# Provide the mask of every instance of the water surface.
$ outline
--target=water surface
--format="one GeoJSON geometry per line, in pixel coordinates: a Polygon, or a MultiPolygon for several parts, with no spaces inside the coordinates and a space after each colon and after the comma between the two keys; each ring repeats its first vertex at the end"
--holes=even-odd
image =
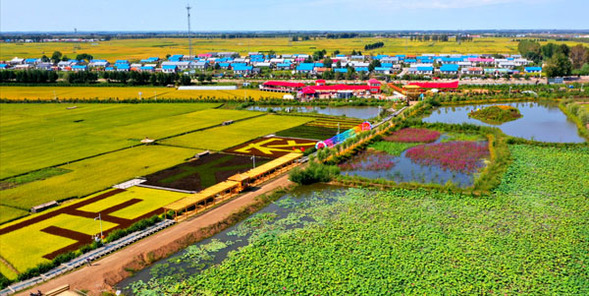
{"type": "Polygon", "coordinates": [[[500,128],[505,134],[526,139],[547,142],[578,143],[585,142],[585,139],[579,135],[576,124],[568,119],[564,113],[560,110],[556,104],[541,103],[535,102],[520,102],[518,103],[488,104],[470,105],[447,107],[441,107],[433,111],[431,115],[423,119],[424,122],[433,123],[439,122],[443,123],[456,124],[466,123],[487,126],[492,126],[500,128]],[[482,108],[493,105],[508,105],[518,108],[523,116],[516,120],[496,125],[487,124],[476,119],[469,118],[468,113],[479,108],[482,108]]]}
{"type": "MultiPolygon", "coordinates": [[[[266,224],[271,226],[275,221],[283,220],[295,211],[296,206],[306,207],[313,206],[313,199],[318,197],[325,201],[337,194],[345,194],[347,189],[343,187],[320,184],[305,186],[299,186],[245,220],[209,238],[192,245],[165,259],[160,260],[119,283],[117,287],[127,295],[133,295],[131,286],[136,282],[141,281],[146,282],[172,276],[177,283],[193,274],[201,272],[225,260],[230,252],[238,250],[243,247],[247,246],[255,233],[255,227],[251,226],[253,221],[260,217],[271,217],[271,221],[267,221],[260,223],[262,227],[266,224]],[[216,246],[221,246],[213,251],[201,252],[202,248],[207,249],[216,246]]],[[[303,216],[302,218],[294,219],[292,224],[276,226],[276,229],[290,229],[303,226],[304,221],[311,219],[303,216]]]]}
{"type": "Polygon", "coordinates": [[[252,106],[247,108],[247,110],[258,111],[266,111],[270,108],[276,111],[296,112],[301,113],[314,113],[333,116],[343,116],[362,119],[370,119],[378,116],[381,110],[378,106],[343,106],[339,107],[319,106],[292,106],[288,107],[280,106],[252,106]]]}

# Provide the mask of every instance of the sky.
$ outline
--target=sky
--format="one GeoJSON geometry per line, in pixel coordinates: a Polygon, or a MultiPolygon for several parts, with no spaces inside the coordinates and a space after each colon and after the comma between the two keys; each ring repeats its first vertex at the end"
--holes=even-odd
{"type": "Polygon", "coordinates": [[[0,0],[0,32],[27,31],[58,31],[73,32],[75,27],[78,31],[183,31],[187,30],[186,5],[192,5],[192,31],[220,31],[293,30],[461,30],[490,29],[589,29],[589,0],[300,0],[290,1],[268,0],[199,0],[53,0],[0,0]]]}

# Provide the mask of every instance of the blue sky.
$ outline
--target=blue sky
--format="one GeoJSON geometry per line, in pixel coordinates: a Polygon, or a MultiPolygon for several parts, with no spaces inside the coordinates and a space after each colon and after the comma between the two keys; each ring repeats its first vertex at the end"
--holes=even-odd
{"type": "Polygon", "coordinates": [[[210,0],[206,1],[182,0],[55,0],[0,0],[0,31],[73,31],[74,27],[81,31],[177,31],[186,29],[185,7],[188,2],[193,6],[192,31],[251,30],[444,30],[491,29],[589,29],[589,0],[303,0],[289,1],[267,0],[210,0]]]}

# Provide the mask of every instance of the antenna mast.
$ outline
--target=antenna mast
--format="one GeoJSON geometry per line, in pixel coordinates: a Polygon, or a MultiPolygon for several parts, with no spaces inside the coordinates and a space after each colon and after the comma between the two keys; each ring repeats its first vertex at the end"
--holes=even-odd
{"type": "Polygon", "coordinates": [[[187,11],[188,27],[188,32],[189,50],[189,57],[192,57],[192,50],[191,33],[190,15],[190,9],[192,8],[188,3],[186,7],[187,11]]]}

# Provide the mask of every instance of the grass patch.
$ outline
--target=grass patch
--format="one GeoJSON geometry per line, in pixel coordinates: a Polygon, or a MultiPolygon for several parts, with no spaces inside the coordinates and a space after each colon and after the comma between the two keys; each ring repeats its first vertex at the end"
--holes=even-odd
{"type": "Polygon", "coordinates": [[[396,142],[384,141],[381,141],[373,143],[367,147],[370,149],[373,149],[379,151],[385,152],[394,156],[399,156],[406,150],[410,148],[415,146],[422,145],[422,143],[416,143],[396,142]]]}
{"type": "Polygon", "coordinates": [[[473,134],[461,133],[452,132],[448,133],[444,133],[441,140],[442,143],[450,142],[455,141],[482,141],[487,140],[486,138],[479,134],[473,134]]]}
{"type": "Polygon", "coordinates": [[[490,106],[470,112],[468,116],[486,123],[496,125],[515,120],[523,116],[517,108],[505,105],[493,105],[495,106],[490,106]]]}

